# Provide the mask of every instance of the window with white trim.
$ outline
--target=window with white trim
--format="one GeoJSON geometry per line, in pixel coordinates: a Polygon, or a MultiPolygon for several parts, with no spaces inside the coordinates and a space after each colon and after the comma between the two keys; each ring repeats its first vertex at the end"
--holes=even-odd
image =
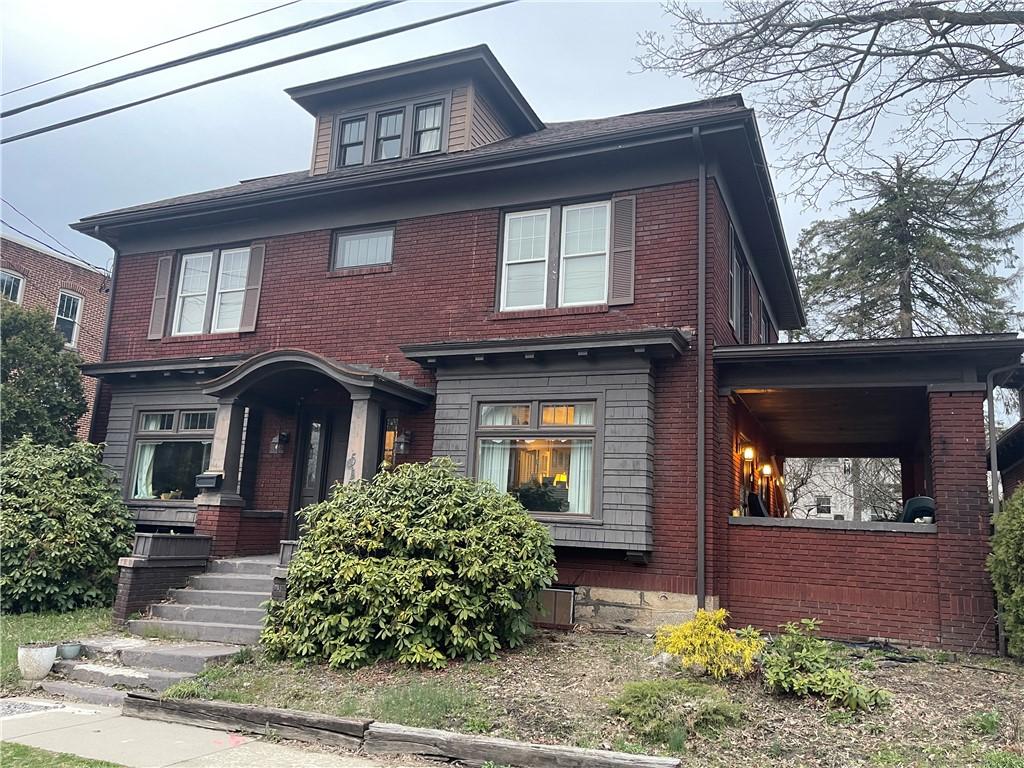
{"type": "Polygon", "coordinates": [[[377,116],[374,158],[376,161],[396,159],[402,157],[403,122],[405,113],[404,108],[392,111],[380,113],[377,116]]]}
{"type": "Polygon", "coordinates": [[[436,152],[441,149],[443,102],[433,102],[415,107],[413,133],[413,148],[411,152],[415,155],[436,152]]]}
{"type": "Polygon", "coordinates": [[[208,469],[215,419],[215,410],[170,410],[139,413],[134,435],[130,485],[127,489],[127,498],[139,500],[182,501],[194,499],[198,493],[194,478],[208,469]]]}
{"type": "Polygon", "coordinates": [[[66,345],[72,347],[77,346],[82,306],[82,297],[65,291],[59,292],[54,324],[55,329],[64,337],[66,345]]]}
{"type": "Polygon", "coordinates": [[[240,327],[249,263],[250,249],[246,248],[224,249],[220,254],[218,274],[213,313],[212,332],[237,331],[240,327]]]}
{"type": "Polygon", "coordinates": [[[202,333],[205,325],[206,310],[213,257],[213,252],[185,254],[180,263],[173,327],[173,335],[185,335],[202,333]]]}
{"type": "Polygon", "coordinates": [[[375,229],[352,232],[343,231],[335,233],[334,241],[333,270],[391,264],[393,257],[394,227],[383,227],[375,229]]]}
{"type": "Polygon", "coordinates": [[[815,497],[815,514],[819,516],[824,516],[831,517],[832,513],[831,497],[826,495],[820,495],[815,497]]]}
{"type": "Polygon", "coordinates": [[[21,275],[5,269],[0,271],[0,296],[17,304],[21,304],[24,284],[24,279],[21,275]]]}
{"type": "Polygon", "coordinates": [[[501,310],[513,310],[544,308],[546,303],[547,273],[550,211],[545,209],[510,213],[505,216],[503,255],[501,310]]]}
{"type": "Polygon", "coordinates": [[[607,284],[609,245],[609,224],[610,202],[605,201],[564,207],[562,212],[561,253],[559,292],[559,306],[576,306],[604,303],[607,299],[607,284]]]}
{"type": "Polygon", "coordinates": [[[362,165],[364,161],[365,148],[366,116],[342,120],[340,131],[338,165],[342,167],[362,165]]]}
{"type": "Polygon", "coordinates": [[[209,333],[234,332],[240,330],[250,263],[251,249],[247,246],[183,254],[179,260],[171,333],[176,336],[209,333]]]}

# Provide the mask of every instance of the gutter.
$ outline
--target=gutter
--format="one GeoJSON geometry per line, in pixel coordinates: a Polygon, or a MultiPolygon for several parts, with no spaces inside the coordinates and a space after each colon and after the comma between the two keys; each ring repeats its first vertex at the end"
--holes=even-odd
{"type": "Polygon", "coordinates": [[[707,220],[706,187],[707,165],[700,128],[695,126],[692,132],[698,159],[698,236],[697,347],[698,351],[697,368],[697,400],[696,465],[697,487],[696,522],[696,597],[698,610],[706,608],[705,562],[706,532],[706,469],[705,465],[706,435],[706,404],[705,400],[707,356],[706,344],[707,270],[706,260],[707,220]]]}

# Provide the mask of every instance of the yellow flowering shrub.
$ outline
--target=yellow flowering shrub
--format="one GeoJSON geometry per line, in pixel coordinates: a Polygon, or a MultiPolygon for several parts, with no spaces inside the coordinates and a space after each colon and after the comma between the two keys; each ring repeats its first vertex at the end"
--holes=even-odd
{"type": "Polygon", "coordinates": [[[728,613],[724,608],[712,611],[698,610],[693,619],[682,624],[662,626],[656,632],[655,649],[674,655],[685,667],[701,667],[713,678],[720,680],[730,676],[743,677],[753,672],[756,659],[765,647],[765,642],[758,631],[750,627],[735,632],[727,628],[728,613]]]}

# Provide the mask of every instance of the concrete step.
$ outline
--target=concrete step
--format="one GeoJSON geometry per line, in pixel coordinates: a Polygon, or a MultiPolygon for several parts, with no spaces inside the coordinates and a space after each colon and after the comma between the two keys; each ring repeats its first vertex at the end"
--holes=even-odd
{"type": "Polygon", "coordinates": [[[240,650],[242,646],[204,643],[160,643],[137,637],[98,638],[83,643],[83,655],[91,660],[139,668],[163,670],[195,674],[203,670],[208,664],[226,661],[240,650]]]}
{"type": "Polygon", "coordinates": [[[263,594],[269,597],[272,591],[273,581],[272,577],[268,575],[264,576],[256,575],[208,573],[191,577],[188,584],[194,589],[208,589],[222,591],[229,591],[250,592],[263,594]]]}
{"type": "Polygon", "coordinates": [[[255,592],[226,591],[206,589],[171,589],[167,595],[177,603],[187,605],[221,606],[236,608],[259,608],[269,597],[263,593],[255,592]]]}
{"type": "Polygon", "coordinates": [[[128,621],[128,628],[131,633],[145,637],[176,638],[243,645],[256,645],[259,639],[260,628],[255,626],[217,623],[208,623],[154,619],[141,619],[128,621]]]}
{"type": "Polygon", "coordinates": [[[59,680],[45,680],[40,683],[42,689],[51,695],[60,696],[67,700],[100,706],[120,707],[127,695],[126,691],[100,686],[89,685],[59,680]]]}
{"type": "Polygon", "coordinates": [[[194,605],[169,603],[151,605],[151,613],[153,617],[168,620],[218,623],[261,626],[267,611],[257,608],[230,607],[215,605],[194,605]]]}
{"type": "Polygon", "coordinates": [[[64,676],[67,680],[110,688],[119,687],[148,690],[160,694],[173,684],[194,677],[193,673],[131,667],[95,661],[58,661],[53,669],[64,676]]]}
{"type": "Polygon", "coordinates": [[[230,559],[214,560],[209,563],[208,573],[221,574],[237,574],[270,576],[272,571],[277,565],[277,558],[272,559],[230,559]]]}

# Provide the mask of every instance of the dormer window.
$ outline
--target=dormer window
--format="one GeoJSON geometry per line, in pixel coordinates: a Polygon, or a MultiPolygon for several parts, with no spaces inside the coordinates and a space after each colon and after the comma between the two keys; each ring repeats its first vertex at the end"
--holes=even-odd
{"type": "Polygon", "coordinates": [[[353,166],[362,165],[364,161],[364,150],[366,127],[366,117],[361,117],[342,121],[341,126],[340,137],[339,166],[353,166]]]}
{"type": "Polygon", "coordinates": [[[378,113],[374,159],[378,161],[401,158],[402,153],[402,143],[404,116],[404,108],[393,111],[378,113]]]}
{"type": "Polygon", "coordinates": [[[413,154],[424,154],[439,151],[441,147],[441,131],[443,107],[443,102],[437,102],[429,104],[420,105],[415,108],[415,121],[413,139],[413,154]]]}

